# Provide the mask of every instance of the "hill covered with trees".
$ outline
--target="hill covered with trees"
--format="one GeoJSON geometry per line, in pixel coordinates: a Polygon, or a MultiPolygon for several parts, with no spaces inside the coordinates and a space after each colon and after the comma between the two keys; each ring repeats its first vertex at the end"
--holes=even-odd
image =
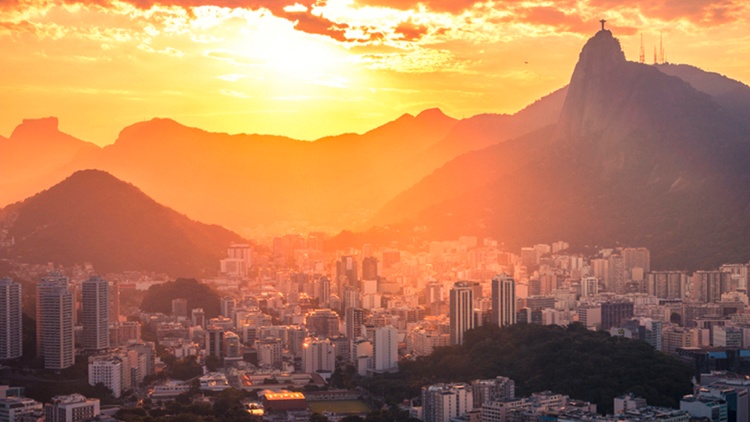
{"type": "Polygon", "coordinates": [[[173,299],[183,298],[187,300],[187,310],[188,314],[195,308],[203,308],[206,318],[212,318],[218,316],[220,312],[220,298],[217,292],[207,285],[199,282],[199,280],[179,278],[177,280],[157,285],[151,286],[146,293],[141,304],[140,309],[146,312],[158,312],[166,314],[171,314],[172,308],[171,309],[173,299]]]}
{"type": "Polygon", "coordinates": [[[362,380],[366,388],[374,394],[381,396],[388,402],[396,402],[418,396],[422,386],[443,382],[468,382],[472,380],[506,376],[516,382],[516,395],[522,397],[537,392],[548,390],[595,403],[600,412],[612,413],[614,397],[631,392],[646,399],[652,405],[679,407],[679,399],[692,391],[691,378],[694,374],[691,367],[672,357],[655,350],[647,344],[639,341],[610,336],[606,333],[589,331],[577,323],[567,327],[518,324],[504,328],[488,325],[467,332],[464,345],[438,348],[429,356],[402,363],[400,373],[362,380]]]}

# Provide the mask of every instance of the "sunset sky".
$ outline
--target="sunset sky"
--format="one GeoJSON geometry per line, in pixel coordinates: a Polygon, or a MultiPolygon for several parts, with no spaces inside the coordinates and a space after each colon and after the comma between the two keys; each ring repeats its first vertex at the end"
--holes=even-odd
{"type": "Polygon", "coordinates": [[[86,1],[0,0],[0,135],[8,136],[22,119],[58,115],[62,131],[101,145],[113,143],[122,127],[155,117],[170,117],[182,123],[212,131],[279,134],[306,140],[344,132],[363,132],[404,114],[436,106],[457,119],[484,112],[512,112],[567,83],[584,41],[599,29],[598,19],[605,18],[629,60],[638,60],[641,33],[645,42],[647,63],[653,62],[653,49],[662,33],[668,61],[675,63],[689,63],[750,84],[750,3],[737,0],[567,0],[563,1],[375,0],[90,0],[86,1]]]}

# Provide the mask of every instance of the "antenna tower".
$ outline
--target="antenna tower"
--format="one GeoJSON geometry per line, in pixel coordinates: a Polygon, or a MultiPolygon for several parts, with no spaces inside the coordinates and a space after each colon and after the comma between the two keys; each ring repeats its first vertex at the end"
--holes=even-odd
{"type": "Polygon", "coordinates": [[[641,33],[640,51],[639,62],[643,64],[644,62],[645,64],[645,52],[643,40],[643,34],[641,33]]]}
{"type": "Polygon", "coordinates": [[[664,35],[660,34],[660,53],[659,60],[660,58],[660,63],[663,64],[665,63],[664,55],[663,40],[663,36],[664,35]]]}

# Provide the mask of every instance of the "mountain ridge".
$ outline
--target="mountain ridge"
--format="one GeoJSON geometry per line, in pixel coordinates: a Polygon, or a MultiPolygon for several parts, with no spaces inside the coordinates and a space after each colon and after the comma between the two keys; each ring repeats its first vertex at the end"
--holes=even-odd
{"type": "Polygon", "coordinates": [[[218,260],[224,257],[226,249],[232,242],[245,242],[240,236],[218,226],[199,223],[154,201],[133,185],[117,179],[108,173],[98,170],[80,170],[61,182],[23,201],[12,204],[0,210],[0,233],[4,238],[1,244],[9,245],[2,255],[24,262],[41,264],[49,262],[65,265],[92,263],[98,271],[103,273],[133,270],[161,272],[176,276],[205,276],[215,274],[218,267],[218,260]]]}

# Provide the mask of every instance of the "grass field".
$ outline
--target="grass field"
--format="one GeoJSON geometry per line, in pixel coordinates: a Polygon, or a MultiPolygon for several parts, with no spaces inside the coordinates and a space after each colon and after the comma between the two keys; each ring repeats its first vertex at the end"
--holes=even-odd
{"type": "Polygon", "coordinates": [[[371,410],[365,403],[359,400],[341,400],[339,401],[320,401],[308,402],[309,407],[312,412],[321,413],[325,411],[330,411],[338,413],[366,413],[371,410]]]}

